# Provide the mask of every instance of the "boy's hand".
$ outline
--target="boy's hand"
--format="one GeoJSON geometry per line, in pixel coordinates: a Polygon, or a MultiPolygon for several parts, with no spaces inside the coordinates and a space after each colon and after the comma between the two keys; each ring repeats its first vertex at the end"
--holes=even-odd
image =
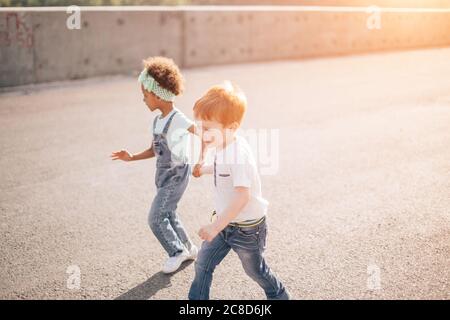
{"type": "Polygon", "coordinates": [[[218,235],[219,231],[215,225],[214,224],[211,224],[204,226],[199,230],[198,234],[202,240],[206,240],[206,241],[210,242],[218,235]]]}
{"type": "Polygon", "coordinates": [[[193,169],[192,175],[197,178],[199,178],[202,174],[201,170],[202,166],[202,164],[198,163],[200,164],[196,164],[193,169]]]}
{"type": "Polygon", "coordinates": [[[111,156],[112,160],[117,160],[130,161],[134,158],[133,157],[127,150],[120,150],[122,151],[113,152],[111,156]]]}

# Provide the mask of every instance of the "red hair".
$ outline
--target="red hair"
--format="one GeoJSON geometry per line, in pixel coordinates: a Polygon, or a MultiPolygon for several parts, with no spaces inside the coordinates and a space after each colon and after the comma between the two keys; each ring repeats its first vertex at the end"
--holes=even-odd
{"type": "Polygon", "coordinates": [[[236,122],[240,125],[246,110],[247,104],[247,100],[243,92],[239,88],[227,80],[223,85],[216,85],[210,88],[195,104],[193,109],[194,115],[197,119],[209,121],[216,121],[220,123],[225,127],[229,127],[232,123],[236,122]]]}

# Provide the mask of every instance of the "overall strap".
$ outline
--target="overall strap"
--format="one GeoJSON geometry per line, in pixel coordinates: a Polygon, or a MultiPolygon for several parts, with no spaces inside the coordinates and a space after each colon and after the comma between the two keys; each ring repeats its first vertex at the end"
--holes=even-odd
{"type": "Polygon", "coordinates": [[[176,110],[170,117],[167,122],[163,130],[162,134],[166,135],[167,133],[173,118],[177,112],[176,110]]]}
{"type": "Polygon", "coordinates": [[[157,115],[154,119],[153,124],[153,134],[155,132],[157,119],[158,119],[158,117],[157,115]]]}

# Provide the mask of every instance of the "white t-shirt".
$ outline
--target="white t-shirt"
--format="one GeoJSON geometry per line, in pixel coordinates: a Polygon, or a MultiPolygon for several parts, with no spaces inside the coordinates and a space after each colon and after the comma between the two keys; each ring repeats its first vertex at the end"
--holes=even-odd
{"type": "Polygon", "coordinates": [[[190,135],[188,129],[195,123],[188,118],[178,109],[174,108],[169,114],[162,118],[158,114],[155,126],[155,131],[153,132],[153,120],[152,120],[150,128],[151,135],[153,136],[153,133],[160,134],[162,133],[165,126],[167,122],[174,112],[178,112],[174,116],[169,127],[167,134],[168,147],[174,155],[180,159],[182,159],[186,162],[190,162],[189,155],[190,135]]]}
{"type": "Polygon", "coordinates": [[[235,141],[231,143],[224,149],[217,151],[215,155],[216,168],[215,183],[215,208],[218,216],[226,209],[230,202],[234,192],[234,188],[239,186],[249,188],[251,197],[249,201],[236,218],[231,222],[243,222],[249,220],[259,219],[267,214],[268,201],[262,197],[260,177],[257,170],[257,166],[250,147],[245,139],[238,136],[235,141]]]}

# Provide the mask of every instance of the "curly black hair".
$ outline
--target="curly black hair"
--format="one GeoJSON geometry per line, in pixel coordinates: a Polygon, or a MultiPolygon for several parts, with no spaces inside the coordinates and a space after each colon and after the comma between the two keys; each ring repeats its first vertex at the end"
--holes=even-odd
{"type": "Polygon", "coordinates": [[[144,66],[147,71],[158,83],[162,87],[172,92],[173,94],[178,95],[182,93],[184,89],[184,80],[182,75],[178,67],[172,59],[160,56],[156,56],[154,57],[150,57],[144,60],[143,61],[144,66]]]}

